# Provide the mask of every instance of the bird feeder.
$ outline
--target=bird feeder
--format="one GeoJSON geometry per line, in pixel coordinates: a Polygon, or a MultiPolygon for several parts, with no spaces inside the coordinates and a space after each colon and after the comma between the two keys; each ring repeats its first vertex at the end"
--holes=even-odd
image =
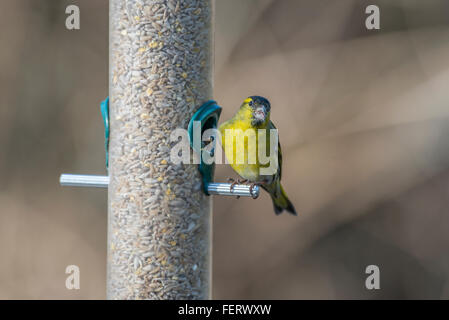
{"type": "Polygon", "coordinates": [[[211,297],[211,247],[212,204],[210,195],[225,195],[258,197],[259,187],[252,189],[247,185],[235,185],[213,182],[214,165],[171,164],[170,159],[170,132],[177,128],[187,129],[191,121],[200,121],[201,131],[216,126],[220,111],[215,102],[211,102],[213,84],[212,71],[212,25],[213,13],[211,0],[110,0],[110,56],[109,87],[110,99],[103,103],[102,110],[105,126],[105,143],[108,154],[108,175],[85,175],[63,174],[60,178],[61,185],[68,186],[108,188],[108,228],[107,299],[207,299],[211,297]]]}

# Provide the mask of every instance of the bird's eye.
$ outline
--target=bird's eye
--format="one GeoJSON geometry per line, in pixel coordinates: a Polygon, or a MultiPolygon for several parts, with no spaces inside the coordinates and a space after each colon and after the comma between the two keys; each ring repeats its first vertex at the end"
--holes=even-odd
{"type": "Polygon", "coordinates": [[[253,101],[250,101],[249,104],[249,106],[253,106],[253,101]]]}

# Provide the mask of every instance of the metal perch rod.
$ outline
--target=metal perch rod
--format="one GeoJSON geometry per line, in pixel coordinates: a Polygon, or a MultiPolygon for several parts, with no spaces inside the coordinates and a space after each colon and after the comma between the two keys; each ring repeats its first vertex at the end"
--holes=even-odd
{"type": "MultiPolygon", "coordinates": [[[[260,188],[256,185],[252,188],[248,185],[244,185],[240,184],[232,185],[228,183],[212,183],[208,184],[208,194],[214,195],[237,196],[249,197],[256,198],[259,196],[260,188]]],[[[60,178],[60,182],[61,186],[84,187],[88,187],[107,188],[109,184],[109,176],[93,175],[62,174],[61,174],[60,178]]]]}
{"type": "Polygon", "coordinates": [[[61,186],[84,187],[107,188],[109,184],[109,176],[93,175],[88,175],[66,174],[61,174],[60,178],[60,182],[61,186]]]}

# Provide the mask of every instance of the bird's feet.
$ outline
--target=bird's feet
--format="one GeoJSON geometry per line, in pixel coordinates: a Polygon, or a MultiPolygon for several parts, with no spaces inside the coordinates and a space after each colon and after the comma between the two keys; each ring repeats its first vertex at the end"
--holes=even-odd
{"type": "MultiPolygon", "coordinates": [[[[240,180],[241,179],[236,180],[232,178],[227,179],[228,183],[231,183],[230,187],[230,191],[231,193],[235,185],[240,184],[244,184],[249,185],[249,190],[251,195],[253,199],[257,198],[257,196],[254,196],[253,193],[253,189],[257,186],[261,186],[263,183],[250,182],[248,179],[244,179],[240,180]]],[[[235,197],[238,199],[241,197],[239,196],[235,197]]]]}
{"type": "MultiPolygon", "coordinates": [[[[232,178],[228,178],[228,183],[231,183],[230,187],[230,191],[231,193],[233,189],[236,184],[238,184],[238,180],[237,182],[236,180],[232,178]]],[[[241,196],[237,196],[237,199],[241,198],[239,197],[241,196]]]]}
{"type": "MultiPolygon", "coordinates": [[[[229,177],[228,182],[231,183],[230,188],[231,193],[235,185],[240,184],[246,184],[248,181],[248,179],[239,180],[241,179],[236,180],[232,178],[230,178],[229,177]]],[[[237,196],[237,199],[241,198],[239,197],[241,196],[237,196]]]]}
{"type": "Polygon", "coordinates": [[[241,179],[236,180],[232,178],[230,178],[227,180],[229,184],[230,182],[231,184],[230,188],[232,192],[232,188],[233,189],[235,185],[240,184],[247,184],[249,182],[248,179],[239,180],[241,179]]]}

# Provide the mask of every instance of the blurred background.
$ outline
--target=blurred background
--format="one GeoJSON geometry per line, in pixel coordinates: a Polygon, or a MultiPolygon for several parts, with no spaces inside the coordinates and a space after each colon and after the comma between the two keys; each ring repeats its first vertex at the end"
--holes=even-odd
{"type": "MultiPolygon", "coordinates": [[[[299,214],[275,216],[268,195],[264,194],[257,200],[218,197],[214,198],[213,297],[217,299],[412,299],[449,299],[449,89],[449,2],[442,0],[338,0],[215,0],[215,98],[224,108],[221,119],[227,119],[235,112],[245,97],[256,94],[268,97],[272,104],[272,119],[279,129],[284,158],[283,183],[299,214]],[[365,9],[370,3],[380,6],[381,30],[368,31],[365,27],[365,9]],[[367,290],[365,269],[370,263],[380,267],[380,290],[367,290]]],[[[0,299],[105,299],[107,192],[100,189],[85,190],[59,187],[58,179],[61,172],[104,174],[103,126],[98,103],[108,95],[108,0],[1,0],[0,7],[0,299]],[[65,7],[70,4],[79,5],[81,12],[81,30],[71,32],[65,28],[65,7]],[[65,267],[72,264],[79,265],[81,272],[81,290],[65,289],[65,267]]],[[[235,174],[226,166],[217,166],[216,181],[223,181],[235,174]]]]}

